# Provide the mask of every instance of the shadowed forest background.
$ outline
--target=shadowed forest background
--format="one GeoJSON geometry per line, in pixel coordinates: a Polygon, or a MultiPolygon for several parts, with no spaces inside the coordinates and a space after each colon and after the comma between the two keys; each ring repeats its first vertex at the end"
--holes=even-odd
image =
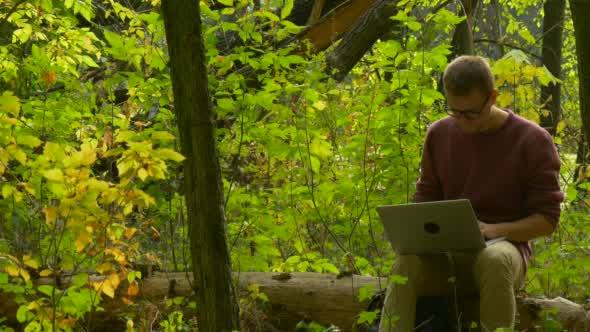
{"type": "MultiPolygon", "coordinates": [[[[175,33],[174,24],[186,12],[177,1],[143,0],[0,0],[0,330],[51,331],[185,331],[198,330],[215,331],[203,317],[216,317],[206,299],[223,293],[234,305],[229,326],[243,331],[280,331],[294,324],[307,331],[351,330],[351,324],[372,324],[379,311],[365,309],[373,294],[386,287],[395,258],[374,207],[411,201],[418,175],[423,139],[429,124],[445,116],[440,76],[449,61],[460,54],[479,54],[489,59],[500,93],[498,104],[542,125],[552,134],[562,161],[560,181],[566,195],[559,227],[551,238],[536,240],[523,298],[568,298],[575,322],[560,314],[555,303],[536,304],[534,322],[546,331],[574,330],[571,326],[590,326],[590,217],[589,213],[590,63],[590,0],[484,0],[423,1],[419,0],[212,0],[199,2],[203,57],[186,57],[199,42],[175,33]],[[189,155],[203,146],[186,141],[195,130],[212,123],[214,131],[209,149],[217,151],[219,171],[208,177],[207,189],[215,186],[218,174],[221,194],[197,199],[207,203],[186,208],[185,192],[205,168],[191,166],[213,163],[213,159],[189,155]],[[184,60],[205,63],[206,81],[174,81],[170,66],[173,47],[184,60]],[[201,88],[203,117],[195,119],[175,109],[175,88],[191,86],[201,88]],[[218,275],[228,289],[207,290],[205,277],[192,281],[193,267],[196,275],[218,275]],[[194,219],[211,211],[222,212],[217,220],[194,219]],[[294,288],[276,289],[276,284],[300,281],[294,288]],[[226,249],[203,258],[216,244],[226,249]],[[326,283],[342,289],[325,295],[326,283]],[[344,305],[339,293],[350,297],[344,305]]],[[[186,74],[192,66],[173,67],[186,74]]],[[[394,275],[388,282],[404,282],[394,275]]]]}

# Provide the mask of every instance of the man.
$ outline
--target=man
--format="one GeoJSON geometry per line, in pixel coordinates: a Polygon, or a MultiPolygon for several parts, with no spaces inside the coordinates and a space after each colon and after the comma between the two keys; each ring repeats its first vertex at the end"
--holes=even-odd
{"type": "Polygon", "coordinates": [[[405,284],[394,283],[388,288],[379,331],[413,331],[417,297],[428,295],[448,295],[457,287],[460,292],[478,292],[480,299],[480,326],[483,331],[493,331],[498,328],[513,328],[515,321],[515,290],[524,285],[527,261],[531,254],[530,240],[552,234],[558,222],[563,195],[558,182],[560,163],[558,154],[550,135],[536,124],[495,105],[498,92],[494,86],[494,78],[487,62],[479,56],[461,56],[450,63],[442,75],[449,116],[432,124],[428,130],[424,145],[420,176],[414,201],[418,202],[466,198],[470,200],[480,222],[480,228],[486,239],[501,237],[507,238],[488,247],[476,254],[453,254],[450,261],[446,255],[404,255],[397,257],[393,273],[407,277],[405,284]],[[456,279],[448,278],[454,273],[456,279]]]}

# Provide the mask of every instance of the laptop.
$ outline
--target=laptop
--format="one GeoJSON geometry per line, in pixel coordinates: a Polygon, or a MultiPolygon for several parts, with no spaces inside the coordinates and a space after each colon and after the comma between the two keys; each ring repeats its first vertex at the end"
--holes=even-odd
{"type": "Polygon", "coordinates": [[[385,233],[393,248],[399,254],[423,254],[449,252],[475,252],[506,238],[496,238],[486,242],[480,231],[478,221],[469,200],[465,199],[452,200],[381,206],[377,207],[377,211],[384,226],[385,233]]]}

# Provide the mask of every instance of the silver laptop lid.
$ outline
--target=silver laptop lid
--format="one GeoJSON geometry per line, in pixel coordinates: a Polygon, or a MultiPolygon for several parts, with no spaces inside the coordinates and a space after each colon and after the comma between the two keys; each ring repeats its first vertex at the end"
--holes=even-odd
{"type": "Polygon", "coordinates": [[[477,219],[470,203],[467,199],[452,200],[384,206],[377,207],[377,211],[383,223],[386,235],[394,250],[400,254],[419,254],[449,252],[476,252],[486,247],[485,243],[480,231],[477,219]]]}

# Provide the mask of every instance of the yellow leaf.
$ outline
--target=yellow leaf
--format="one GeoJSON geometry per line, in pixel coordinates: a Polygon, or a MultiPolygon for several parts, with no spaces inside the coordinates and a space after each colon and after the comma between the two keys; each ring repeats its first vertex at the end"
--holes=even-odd
{"type": "Polygon", "coordinates": [[[131,203],[129,203],[125,205],[123,212],[125,215],[129,215],[133,210],[133,204],[131,203]]]}
{"type": "Polygon", "coordinates": [[[45,145],[43,155],[49,159],[50,160],[60,160],[64,158],[63,150],[58,143],[48,142],[45,145]]]}
{"type": "Polygon", "coordinates": [[[23,258],[23,263],[28,266],[34,269],[38,269],[39,268],[39,264],[38,261],[32,258],[28,255],[25,255],[23,258]]]}
{"type": "Polygon", "coordinates": [[[17,137],[17,142],[21,145],[25,145],[33,148],[39,146],[42,142],[41,140],[34,136],[30,135],[20,135],[18,136],[17,137]]]}
{"type": "Polygon", "coordinates": [[[48,269],[45,269],[43,270],[38,274],[42,277],[47,277],[51,275],[52,275],[53,272],[52,271],[48,269]]]}
{"type": "Polygon", "coordinates": [[[78,251],[79,252],[83,251],[86,246],[91,242],[90,234],[89,234],[86,232],[82,232],[79,236],[77,240],[75,241],[75,245],[78,251]]]}
{"type": "Polygon", "coordinates": [[[56,207],[48,207],[43,210],[45,214],[46,222],[47,223],[51,225],[53,225],[58,216],[58,211],[56,207]]]}
{"type": "Polygon", "coordinates": [[[148,173],[145,168],[142,168],[138,170],[138,176],[143,182],[148,177],[148,173]]]}
{"type": "Polygon", "coordinates": [[[19,272],[22,277],[25,281],[29,281],[30,280],[30,276],[28,272],[29,271],[23,270],[25,269],[20,269],[19,272]]]}
{"type": "Polygon", "coordinates": [[[108,281],[106,279],[102,285],[102,292],[108,296],[112,298],[114,298],[114,290],[112,286],[108,281]]]}
{"type": "Polygon", "coordinates": [[[51,169],[43,172],[44,177],[51,181],[58,182],[63,182],[63,172],[59,169],[51,169]]]}
{"type": "Polygon", "coordinates": [[[10,197],[10,196],[15,189],[14,187],[7,184],[6,184],[2,186],[2,190],[1,191],[3,198],[7,198],[10,197]]]}
{"type": "Polygon", "coordinates": [[[118,288],[118,287],[120,283],[120,279],[118,275],[115,273],[113,273],[109,275],[108,278],[109,283],[111,284],[114,289],[118,288]]]}
{"type": "Polygon", "coordinates": [[[10,265],[6,267],[5,270],[9,275],[13,277],[17,277],[19,274],[19,268],[13,265],[10,265]]]}
{"type": "Polygon", "coordinates": [[[37,301],[33,301],[28,304],[27,309],[31,311],[36,309],[40,307],[38,302],[37,301]]]}
{"type": "Polygon", "coordinates": [[[15,116],[18,116],[20,108],[20,101],[18,97],[14,96],[12,92],[10,91],[5,91],[0,97],[0,111],[5,111],[15,116]]]}
{"type": "Polygon", "coordinates": [[[109,263],[104,263],[97,265],[96,269],[100,274],[104,274],[103,273],[111,270],[112,269],[112,265],[109,263]]]}
{"type": "Polygon", "coordinates": [[[105,254],[109,254],[112,255],[115,260],[116,261],[123,264],[127,262],[126,257],[126,256],[122,251],[117,248],[108,248],[110,249],[105,249],[105,254]]]}
{"type": "Polygon", "coordinates": [[[313,104],[313,107],[320,111],[326,108],[326,103],[320,99],[313,104]]]}
{"type": "Polygon", "coordinates": [[[16,150],[13,155],[14,156],[12,157],[20,163],[24,165],[26,162],[27,161],[27,157],[25,153],[21,150],[16,150]]]}
{"type": "Polygon", "coordinates": [[[138,285],[136,281],[133,281],[129,286],[127,290],[127,295],[132,297],[137,295],[139,293],[139,289],[138,285]]]}
{"type": "Polygon", "coordinates": [[[127,239],[130,239],[136,233],[137,229],[138,228],[126,228],[124,234],[127,239]]]}
{"type": "Polygon", "coordinates": [[[5,116],[0,116],[0,123],[4,123],[10,125],[16,125],[18,123],[17,119],[12,118],[5,116]]]}

